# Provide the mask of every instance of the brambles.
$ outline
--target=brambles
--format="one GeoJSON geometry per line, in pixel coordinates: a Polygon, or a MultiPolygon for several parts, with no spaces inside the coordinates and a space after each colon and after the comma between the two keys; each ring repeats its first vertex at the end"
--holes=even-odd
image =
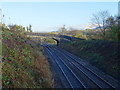
{"type": "Polygon", "coordinates": [[[109,74],[119,80],[120,80],[119,72],[120,70],[119,65],[120,67],[119,63],[120,61],[118,57],[118,47],[120,43],[118,42],[113,41],[101,40],[76,40],[66,43],[61,43],[61,45],[60,46],[65,49],[69,51],[70,52],[74,53],[75,55],[79,56],[85,60],[89,62],[93,65],[99,68],[105,72],[109,74]]]}
{"type": "Polygon", "coordinates": [[[52,75],[50,70],[49,65],[47,61],[43,55],[42,54],[42,49],[39,45],[39,47],[37,47],[36,43],[28,39],[24,36],[21,36],[21,34],[17,33],[7,29],[4,29],[2,35],[3,35],[2,52],[3,56],[2,61],[2,74],[3,88],[40,88],[49,87],[53,87],[52,75]],[[29,41],[35,44],[36,46],[34,47],[27,42],[29,41]],[[41,79],[42,81],[41,83],[37,82],[37,79],[41,79]]]}

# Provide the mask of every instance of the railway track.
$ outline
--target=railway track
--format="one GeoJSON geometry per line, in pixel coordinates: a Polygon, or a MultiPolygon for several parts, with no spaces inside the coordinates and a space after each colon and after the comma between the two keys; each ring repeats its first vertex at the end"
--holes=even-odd
{"type": "MultiPolygon", "coordinates": [[[[89,66],[89,67],[88,67],[82,63],[80,61],[82,60],[78,57],[77,57],[74,55],[62,49],[58,48],[56,46],[52,49],[57,49],[55,48],[59,49],[56,51],[60,52],[61,50],[61,54],[65,56],[65,55],[71,58],[71,60],[76,62],[77,63],[81,66],[83,67],[79,67],[85,69],[90,72],[94,75],[96,76],[108,85],[112,88],[120,88],[120,82],[116,80],[110,76],[109,75],[109,79],[112,79],[109,81],[106,79],[105,79],[104,75],[103,77],[100,75],[96,73],[98,72],[93,71],[90,67],[90,64],[89,66]],[[111,84],[110,81],[111,81],[115,82],[111,84]],[[65,52],[64,54],[62,53],[65,52]]],[[[103,73],[103,72],[102,71],[102,73],[103,73]]],[[[108,76],[108,75],[107,74],[107,76],[108,76]]]]}
{"type": "Polygon", "coordinates": [[[62,60],[59,56],[59,60],[57,59],[56,61],[56,57],[55,59],[54,56],[52,52],[47,48],[47,50],[51,55],[53,57],[56,63],[60,69],[61,71],[64,75],[71,88],[86,88],[81,82],[79,79],[72,71],[62,60]],[[68,76],[68,74],[69,74],[69,75],[68,76]]]}
{"type": "Polygon", "coordinates": [[[96,73],[91,70],[87,67],[85,66],[80,62],[76,59],[80,59],[73,56],[73,55],[68,52],[62,50],[54,46],[49,45],[45,44],[43,45],[46,50],[48,53],[48,54],[52,56],[57,65],[60,69],[66,79],[66,82],[69,84],[70,88],[86,88],[84,89],[91,88],[105,88],[114,89],[118,88],[117,85],[114,85],[107,81],[96,73]]]}

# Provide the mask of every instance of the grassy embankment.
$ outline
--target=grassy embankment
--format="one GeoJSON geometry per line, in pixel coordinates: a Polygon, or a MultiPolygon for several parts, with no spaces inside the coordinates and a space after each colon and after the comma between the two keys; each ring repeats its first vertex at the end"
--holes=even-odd
{"type": "Polygon", "coordinates": [[[50,88],[54,87],[54,81],[52,78],[52,74],[50,70],[49,64],[44,56],[42,52],[43,51],[42,47],[39,46],[38,43],[35,42],[27,38],[24,34],[20,34],[20,32],[16,31],[9,30],[7,29],[3,29],[2,36],[3,36],[2,47],[2,54],[3,58],[2,59],[2,76],[3,88],[45,88],[49,87],[50,88]]]}
{"type": "Polygon", "coordinates": [[[73,40],[73,41],[65,43],[61,43],[61,45],[60,46],[70,52],[71,52],[85,60],[86,60],[92,64],[93,65],[97,67],[108,74],[114,77],[120,81],[120,61],[118,55],[118,45],[120,45],[120,43],[116,42],[99,40],[73,40]]]}

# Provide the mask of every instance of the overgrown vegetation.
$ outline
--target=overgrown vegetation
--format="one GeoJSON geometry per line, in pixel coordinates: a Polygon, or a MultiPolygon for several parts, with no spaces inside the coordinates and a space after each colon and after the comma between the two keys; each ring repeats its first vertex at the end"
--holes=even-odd
{"type": "Polygon", "coordinates": [[[120,21],[118,16],[111,16],[108,11],[101,11],[95,14],[93,14],[93,18],[91,18],[92,23],[91,21],[90,27],[89,27],[84,30],[79,30],[72,28],[66,28],[64,24],[63,27],[62,26],[59,30],[55,32],[51,32],[51,34],[67,35],[68,36],[80,38],[87,39],[96,39],[105,40],[116,41],[120,41],[120,30],[119,25],[120,27],[119,22],[120,24],[119,20],[120,21]]]}
{"type": "Polygon", "coordinates": [[[52,44],[56,44],[56,41],[51,38],[47,38],[46,37],[45,42],[52,44]]]}
{"type": "Polygon", "coordinates": [[[54,87],[54,81],[52,77],[52,74],[50,70],[49,64],[46,59],[42,52],[43,51],[42,47],[38,45],[39,44],[31,40],[26,37],[25,32],[16,29],[12,30],[7,28],[8,27],[3,27],[2,36],[3,36],[2,45],[2,76],[3,88],[45,88],[49,87],[50,88],[54,87]]]}
{"type": "Polygon", "coordinates": [[[120,81],[120,61],[118,55],[118,47],[120,44],[120,42],[109,41],[105,40],[73,40],[73,41],[65,43],[61,43],[61,45],[60,46],[65,49],[72,53],[73,53],[78,56],[82,58],[84,60],[86,60],[93,65],[97,67],[103,71],[114,77],[120,81]]]}
{"type": "Polygon", "coordinates": [[[59,35],[64,35],[69,36],[73,39],[72,40],[68,42],[66,40],[65,42],[61,41],[59,46],[78,56],[85,60],[89,62],[93,65],[97,67],[110,75],[114,77],[120,81],[120,61],[118,55],[119,54],[118,51],[120,43],[120,26],[119,17],[117,16],[109,16],[111,15],[107,12],[109,11],[101,11],[96,14],[94,14],[92,19],[92,23],[94,27],[90,29],[90,28],[83,30],[79,30],[71,28],[70,28],[67,30],[64,24],[63,28],[59,28],[61,29],[57,32],[59,35]],[[75,36],[76,38],[76,39],[74,38],[75,36]]]}

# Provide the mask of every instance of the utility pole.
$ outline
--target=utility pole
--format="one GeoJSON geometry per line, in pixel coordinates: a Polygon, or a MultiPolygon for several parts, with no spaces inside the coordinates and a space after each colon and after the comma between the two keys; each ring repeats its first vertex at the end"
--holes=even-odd
{"type": "Polygon", "coordinates": [[[0,7],[0,90],[2,89],[2,9],[0,7]]]}
{"type": "Polygon", "coordinates": [[[63,25],[62,30],[62,34],[64,35],[66,30],[65,27],[65,25],[63,25]]]}
{"type": "Polygon", "coordinates": [[[0,38],[1,38],[2,26],[2,9],[0,7],[0,38]]]}
{"type": "Polygon", "coordinates": [[[0,26],[2,26],[2,9],[0,7],[0,26]]]}
{"type": "Polygon", "coordinates": [[[9,16],[9,25],[11,25],[11,18],[9,16]]]}
{"type": "Polygon", "coordinates": [[[118,3],[118,26],[120,30],[120,0],[118,3]]]}
{"type": "Polygon", "coordinates": [[[3,24],[5,24],[4,19],[5,15],[3,14],[2,16],[3,20],[3,24]]]}
{"type": "Polygon", "coordinates": [[[118,40],[120,40],[120,0],[118,3],[118,40]]]}

